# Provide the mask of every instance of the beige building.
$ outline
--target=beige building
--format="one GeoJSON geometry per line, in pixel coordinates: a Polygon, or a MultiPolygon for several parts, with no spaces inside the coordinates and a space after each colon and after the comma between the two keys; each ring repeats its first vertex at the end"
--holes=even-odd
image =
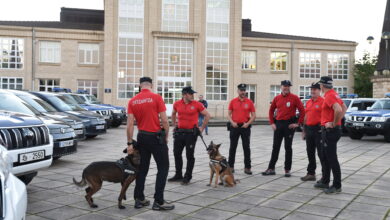
{"type": "Polygon", "coordinates": [[[105,11],[62,8],[60,22],[32,22],[0,21],[0,70],[0,87],[44,91],[49,91],[55,87],[71,88],[73,92],[79,89],[88,91],[106,103],[125,106],[128,100],[138,92],[137,82],[141,76],[149,76],[153,78],[155,91],[162,95],[169,109],[175,100],[180,98],[181,88],[186,85],[192,85],[199,94],[204,94],[209,103],[209,111],[215,116],[226,117],[228,101],[236,96],[236,87],[240,82],[249,84],[248,95],[255,103],[259,117],[266,117],[270,100],[280,92],[280,80],[289,79],[293,84],[293,92],[304,98],[309,94],[307,86],[316,81],[323,75],[331,75],[335,81],[336,88],[341,94],[353,93],[353,78],[352,69],[354,61],[355,42],[266,33],[252,31],[249,18],[242,20],[242,0],[104,0],[105,11]]]}

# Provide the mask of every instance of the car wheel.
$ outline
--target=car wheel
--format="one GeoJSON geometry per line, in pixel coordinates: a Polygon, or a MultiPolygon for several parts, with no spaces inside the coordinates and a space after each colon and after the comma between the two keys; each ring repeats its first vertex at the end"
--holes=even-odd
{"type": "Polygon", "coordinates": [[[35,172],[33,173],[27,174],[20,176],[17,177],[26,185],[28,185],[33,179],[37,174],[37,172],[35,172]]]}
{"type": "Polygon", "coordinates": [[[119,127],[122,123],[121,121],[114,121],[113,123],[112,121],[111,127],[115,128],[119,127]]]}
{"type": "Polygon", "coordinates": [[[61,158],[61,156],[55,156],[54,155],[53,160],[57,160],[61,158]]]}
{"type": "Polygon", "coordinates": [[[86,138],[90,139],[93,138],[97,137],[97,135],[86,135],[86,138]]]}
{"type": "Polygon", "coordinates": [[[364,134],[354,129],[348,129],[348,134],[351,139],[358,140],[362,139],[363,135],[364,134]]]}

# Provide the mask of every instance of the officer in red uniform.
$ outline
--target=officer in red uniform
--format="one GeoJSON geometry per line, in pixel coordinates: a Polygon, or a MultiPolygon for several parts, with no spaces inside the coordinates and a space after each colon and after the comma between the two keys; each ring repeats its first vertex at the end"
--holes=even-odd
{"type": "Polygon", "coordinates": [[[234,98],[229,104],[228,111],[228,117],[230,124],[228,128],[230,131],[230,138],[229,161],[229,166],[234,170],[235,156],[239,138],[241,136],[244,154],[244,163],[245,167],[244,172],[249,175],[252,175],[251,166],[250,141],[251,129],[251,123],[255,120],[256,116],[255,109],[254,105],[252,101],[246,97],[246,84],[238,84],[238,97],[234,98]]]}
{"type": "Polygon", "coordinates": [[[286,152],[285,157],[285,163],[284,167],[285,171],[285,177],[291,177],[292,153],[292,143],[295,130],[299,125],[303,123],[305,113],[303,105],[299,97],[289,91],[292,85],[289,80],[285,80],[281,82],[281,89],[282,91],[280,95],[276,96],[273,100],[269,110],[269,121],[274,132],[273,148],[270,162],[268,168],[262,175],[276,175],[275,166],[278,159],[280,149],[283,138],[286,152]],[[297,108],[299,112],[299,119],[297,123],[296,112],[297,108]],[[276,109],[276,122],[274,117],[275,111],[276,109]]]}
{"type": "Polygon", "coordinates": [[[315,181],[316,179],[315,173],[316,167],[316,158],[315,154],[317,149],[318,156],[320,160],[323,169],[324,165],[323,152],[320,144],[321,138],[321,116],[323,100],[324,100],[320,95],[321,91],[319,83],[314,83],[310,86],[311,92],[311,98],[307,101],[305,111],[304,124],[304,128],[302,133],[302,137],[306,140],[306,149],[308,157],[309,163],[307,169],[307,175],[301,178],[302,181],[315,181]]]}
{"type": "Polygon", "coordinates": [[[324,171],[322,179],[314,187],[324,189],[325,194],[330,194],[337,193],[341,192],[341,171],[337,155],[337,143],[341,136],[341,121],[345,114],[347,108],[337,93],[333,88],[333,81],[331,77],[327,76],[323,76],[320,80],[321,89],[324,95],[324,101],[322,106],[321,123],[322,139],[321,141],[323,149],[325,161],[324,162],[323,169],[324,171]],[[330,178],[330,174],[331,170],[333,174],[333,185],[329,187],[330,178]]]}
{"type": "Polygon", "coordinates": [[[174,176],[167,181],[171,182],[178,181],[182,181],[182,185],[188,185],[192,177],[192,173],[194,166],[195,162],[194,153],[196,143],[198,135],[202,133],[208,123],[210,116],[203,104],[199,102],[194,100],[194,93],[196,93],[191,86],[182,88],[182,99],[175,102],[173,106],[172,116],[171,117],[173,125],[175,125],[174,138],[174,152],[175,164],[176,172],[174,176]],[[182,170],[183,165],[182,154],[185,147],[186,153],[187,162],[186,171],[183,179],[182,170]],[[198,120],[199,114],[204,115],[204,121],[201,127],[198,129],[198,120]]]}
{"type": "Polygon", "coordinates": [[[157,175],[155,187],[154,201],[152,209],[155,210],[170,210],[174,209],[174,205],[171,205],[164,200],[164,191],[169,168],[168,145],[167,147],[169,127],[165,104],[161,96],[151,92],[152,86],[152,79],[148,77],[142,77],[140,80],[140,93],[131,99],[128,104],[127,137],[128,153],[132,155],[133,149],[133,143],[134,121],[137,121],[138,133],[137,138],[140,148],[139,150],[141,158],[139,170],[137,174],[136,183],[134,194],[135,203],[134,207],[138,209],[150,205],[149,201],[145,199],[144,190],[145,180],[149,169],[150,161],[152,154],[157,166],[157,175]],[[160,121],[161,121],[163,128],[160,127],[160,121]]]}

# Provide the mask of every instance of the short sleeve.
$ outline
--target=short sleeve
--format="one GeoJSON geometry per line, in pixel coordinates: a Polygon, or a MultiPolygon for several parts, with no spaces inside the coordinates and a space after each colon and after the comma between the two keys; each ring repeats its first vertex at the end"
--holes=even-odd
{"type": "Polygon", "coordinates": [[[201,112],[205,110],[205,108],[203,104],[199,102],[197,104],[198,112],[201,112]]]}
{"type": "Polygon", "coordinates": [[[176,101],[173,105],[173,109],[176,113],[177,111],[177,103],[176,101]]]}
{"type": "Polygon", "coordinates": [[[329,95],[331,96],[327,96],[324,102],[325,104],[328,108],[332,108],[332,106],[336,103],[338,103],[338,101],[335,95],[329,95]]]}
{"type": "Polygon", "coordinates": [[[129,114],[133,114],[133,108],[132,110],[131,99],[128,103],[127,113],[129,114]]]}
{"type": "Polygon", "coordinates": [[[255,108],[254,104],[252,100],[250,100],[250,112],[255,112],[256,111],[255,108]]]}
{"type": "Polygon", "coordinates": [[[164,112],[166,111],[166,107],[164,102],[161,96],[159,95],[157,95],[158,99],[157,97],[157,101],[158,107],[157,105],[158,109],[158,113],[164,112]]]}

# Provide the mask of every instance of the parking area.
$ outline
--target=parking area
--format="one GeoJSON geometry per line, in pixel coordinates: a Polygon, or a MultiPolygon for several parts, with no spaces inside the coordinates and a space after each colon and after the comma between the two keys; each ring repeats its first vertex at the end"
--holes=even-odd
{"type": "MultiPolygon", "coordinates": [[[[27,220],[42,219],[97,219],[210,219],[215,220],[230,219],[339,219],[390,220],[390,144],[385,142],[382,136],[366,137],[359,141],[344,137],[339,141],[338,154],[342,169],[343,193],[335,195],[326,195],[319,190],[313,188],[313,182],[301,182],[300,177],[306,174],[307,159],[305,145],[300,133],[296,133],[293,145],[294,154],[291,179],[283,177],[284,149],[280,154],[276,170],[277,176],[265,177],[259,174],[267,168],[272,146],[272,132],[270,126],[258,125],[252,128],[251,146],[252,154],[252,168],[254,175],[248,176],[243,173],[243,154],[240,142],[237,153],[235,177],[241,181],[235,188],[220,187],[214,188],[206,186],[209,178],[209,159],[199,139],[196,148],[196,163],[191,184],[185,187],[177,183],[167,183],[165,194],[166,200],[174,202],[176,209],[168,212],[157,212],[147,208],[137,210],[133,208],[134,202],[132,198],[134,186],[133,183],[127,191],[126,209],[120,211],[117,206],[120,184],[103,183],[103,187],[94,197],[94,201],[99,207],[95,209],[90,209],[84,198],[85,192],[83,188],[78,188],[73,184],[72,177],[80,181],[82,170],[93,161],[115,161],[125,155],[121,153],[126,144],[125,126],[110,130],[105,134],[94,139],[81,142],[78,147],[78,152],[55,161],[51,167],[41,171],[28,187],[28,213],[27,220]]],[[[222,143],[221,154],[228,157],[229,142],[228,133],[224,127],[213,127],[209,129],[210,135],[204,137],[207,142],[222,143]]],[[[156,165],[152,162],[146,184],[145,192],[152,202],[156,173],[156,165]]],[[[173,176],[174,164],[171,139],[169,143],[170,153],[170,172],[169,176],[173,176]]],[[[320,173],[318,160],[317,172],[320,173]]]]}

